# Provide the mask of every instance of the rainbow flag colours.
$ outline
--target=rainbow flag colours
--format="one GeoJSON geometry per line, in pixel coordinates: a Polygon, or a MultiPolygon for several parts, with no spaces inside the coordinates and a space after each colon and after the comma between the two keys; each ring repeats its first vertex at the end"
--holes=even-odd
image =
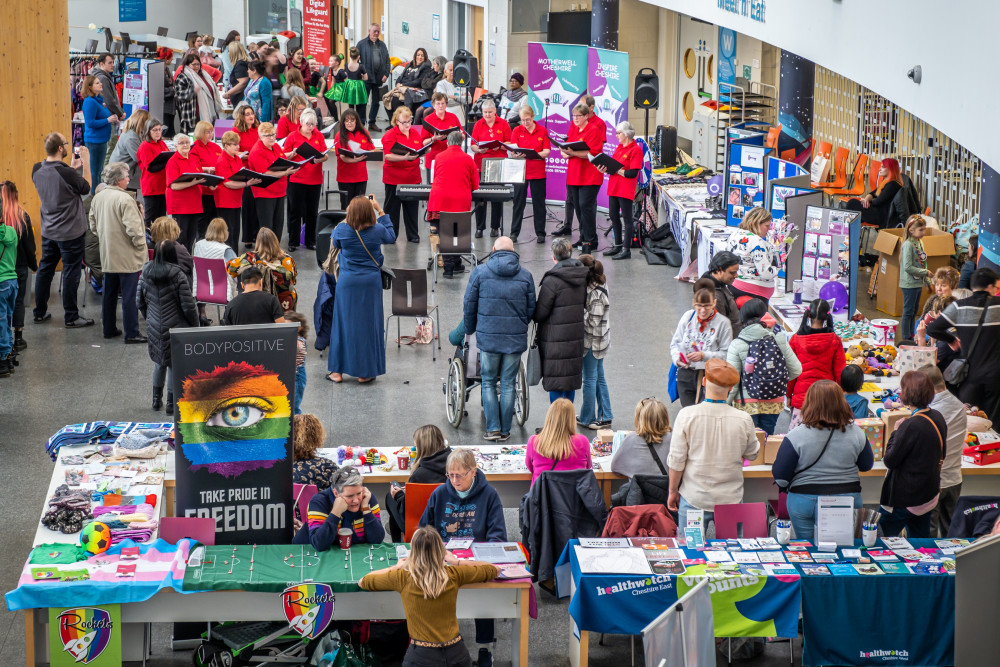
{"type": "Polygon", "coordinates": [[[50,610],[50,652],[52,665],[112,665],[121,662],[121,648],[118,624],[120,619],[118,605],[108,605],[103,608],[91,607],[80,607],[50,610]]]}
{"type": "Polygon", "coordinates": [[[287,440],[291,430],[291,408],[288,389],[275,372],[262,365],[234,361],[225,366],[215,367],[210,371],[200,370],[184,379],[178,404],[179,414],[178,428],[181,435],[181,450],[193,470],[204,468],[210,472],[234,478],[248,471],[268,468],[287,457],[287,440]]]}

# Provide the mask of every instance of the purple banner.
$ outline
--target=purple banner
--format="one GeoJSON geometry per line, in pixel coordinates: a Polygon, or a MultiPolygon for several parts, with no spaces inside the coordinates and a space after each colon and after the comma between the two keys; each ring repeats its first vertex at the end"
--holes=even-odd
{"type": "MultiPolygon", "coordinates": [[[[613,154],[618,145],[616,128],[619,123],[628,120],[629,76],[629,58],[628,53],[588,47],[588,73],[587,86],[590,93],[595,99],[595,113],[604,121],[606,128],[604,151],[609,156],[613,154]]],[[[606,175],[598,199],[598,206],[607,208],[608,204],[607,185],[608,177],[606,175]]]]}

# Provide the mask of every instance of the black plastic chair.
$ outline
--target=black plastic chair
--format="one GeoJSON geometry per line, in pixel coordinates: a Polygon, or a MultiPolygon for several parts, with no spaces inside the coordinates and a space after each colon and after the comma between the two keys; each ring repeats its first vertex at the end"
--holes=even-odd
{"type": "MultiPolygon", "coordinates": [[[[437,260],[439,256],[457,256],[468,261],[473,268],[477,265],[478,259],[474,251],[472,229],[472,221],[473,211],[467,212],[441,212],[438,224],[439,246],[432,258],[432,265],[434,284],[437,284],[437,260]]],[[[432,285],[432,291],[436,289],[432,285]]]]}
{"type": "Polygon", "coordinates": [[[162,37],[166,37],[168,33],[168,29],[162,26],[157,28],[156,34],[162,37]]]}
{"type": "Polygon", "coordinates": [[[315,249],[317,264],[321,269],[329,255],[331,244],[331,237],[333,230],[338,224],[346,219],[346,212],[337,210],[329,210],[319,212],[317,218],[316,242],[315,249]]]}
{"type": "Polygon", "coordinates": [[[429,308],[426,272],[422,270],[393,268],[395,276],[392,283],[391,298],[391,314],[386,318],[385,337],[387,341],[389,319],[397,318],[397,348],[401,347],[400,338],[401,334],[400,325],[400,318],[406,316],[431,318],[433,337],[431,343],[432,355],[432,360],[436,362],[436,353],[433,338],[437,338],[437,349],[441,350],[440,335],[439,312],[437,304],[429,308]],[[429,314],[434,313],[434,318],[429,314]]]}

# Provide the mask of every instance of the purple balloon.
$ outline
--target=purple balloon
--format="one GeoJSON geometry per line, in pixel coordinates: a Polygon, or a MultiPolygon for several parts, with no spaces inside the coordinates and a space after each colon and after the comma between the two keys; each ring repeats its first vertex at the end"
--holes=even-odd
{"type": "Polygon", "coordinates": [[[842,283],[838,281],[829,281],[821,287],[819,294],[819,298],[826,300],[831,304],[832,311],[835,312],[849,307],[849,297],[847,287],[842,283]]]}
{"type": "Polygon", "coordinates": [[[707,189],[710,196],[714,196],[722,194],[724,185],[723,184],[723,175],[714,175],[707,182],[707,189]]]}

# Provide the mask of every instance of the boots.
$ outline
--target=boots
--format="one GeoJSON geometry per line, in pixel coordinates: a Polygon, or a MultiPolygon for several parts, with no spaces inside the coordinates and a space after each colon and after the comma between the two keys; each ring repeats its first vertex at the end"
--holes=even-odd
{"type": "Polygon", "coordinates": [[[622,260],[631,258],[631,250],[629,246],[623,246],[618,253],[611,257],[612,260],[622,260]]]}
{"type": "Polygon", "coordinates": [[[17,352],[12,350],[8,355],[6,359],[12,373],[15,369],[15,368],[19,366],[19,363],[17,359],[17,352]]]}
{"type": "Polygon", "coordinates": [[[5,357],[0,360],[0,378],[9,377],[12,373],[13,369],[5,357]]]}
{"type": "Polygon", "coordinates": [[[19,329],[14,331],[14,339],[13,348],[15,351],[19,351],[24,350],[27,346],[26,342],[23,337],[23,330],[19,329]]]}
{"type": "Polygon", "coordinates": [[[172,420],[174,416],[174,399],[172,391],[168,390],[166,399],[165,412],[167,417],[172,420]]]}
{"type": "Polygon", "coordinates": [[[616,243],[602,253],[604,257],[605,256],[612,257],[620,253],[623,247],[621,243],[616,243]]]}
{"type": "Polygon", "coordinates": [[[153,386],[152,410],[159,411],[163,406],[162,396],[163,392],[163,387],[157,387],[153,386]]]}

